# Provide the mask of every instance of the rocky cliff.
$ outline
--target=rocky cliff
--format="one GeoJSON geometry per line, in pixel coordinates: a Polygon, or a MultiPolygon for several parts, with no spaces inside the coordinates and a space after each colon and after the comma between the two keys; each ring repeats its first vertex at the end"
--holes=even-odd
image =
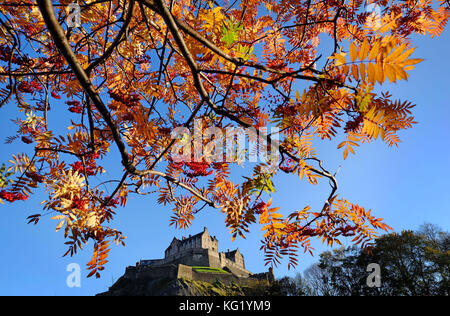
{"type": "Polygon", "coordinates": [[[146,280],[141,279],[132,281],[123,279],[117,282],[106,292],[98,294],[98,296],[257,296],[280,295],[278,287],[276,283],[269,284],[267,281],[261,280],[256,281],[252,284],[244,284],[232,283],[227,285],[219,280],[212,282],[183,279],[174,279],[164,278],[166,279],[146,280]]]}
{"type": "Polygon", "coordinates": [[[278,295],[277,283],[271,279],[263,277],[247,278],[240,278],[230,273],[216,273],[195,271],[190,267],[182,265],[170,265],[165,267],[138,269],[131,267],[127,268],[125,274],[116,281],[106,292],[98,294],[98,296],[236,296],[259,295],[278,295]]]}

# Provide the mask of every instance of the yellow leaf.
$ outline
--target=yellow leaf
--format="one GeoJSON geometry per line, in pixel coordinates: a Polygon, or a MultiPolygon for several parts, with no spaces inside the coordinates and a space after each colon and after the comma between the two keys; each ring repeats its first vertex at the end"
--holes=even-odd
{"type": "Polygon", "coordinates": [[[354,62],[356,60],[357,56],[357,49],[356,45],[352,42],[351,41],[350,48],[350,56],[351,62],[354,62]]]}
{"type": "Polygon", "coordinates": [[[367,65],[368,79],[370,83],[375,83],[375,78],[376,80],[375,73],[375,65],[372,63],[370,63],[367,65]]]}
{"type": "Polygon", "coordinates": [[[370,53],[368,59],[370,60],[374,60],[378,55],[379,50],[380,46],[380,41],[377,41],[374,45],[370,51],[370,53]]]}
{"type": "Polygon", "coordinates": [[[406,44],[402,44],[394,50],[394,52],[389,55],[385,60],[385,62],[395,61],[398,56],[403,52],[406,46],[406,44]]]}
{"type": "Polygon", "coordinates": [[[359,59],[362,61],[366,58],[369,52],[369,44],[367,39],[366,37],[359,52],[359,59]]]}
{"type": "Polygon", "coordinates": [[[409,49],[402,53],[397,59],[397,63],[401,63],[403,61],[413,53],[416,48],[412,48],[410,49],[409,49]]]}
{"type": "Polygon", "coordinates": [[[342,65],[342,64],[346,63],[346,59],[345,56],[344,56],[340,54],[336,54],[335,56],[337,61],[336,64],[338,66],[342,65]]]}
{"type": "Polygon", "coordinates": [[[365,71],[365,65],[364,63],[360,63],[359,68],[362,81],[363,79],[364,81],[366,76],[365,71]]]}
{"type": "Polygon", "coordinates": [[[355,80],[358,80],[359,78],[358,66],[355,64],[353,64],[352,67],[352,74],[355,80]]]}
{"type": "Polygon", "coordinates": [[[402,68],[402,67],[395,65],[392,66],[395,68],[396,73],[396,77],[402,79],[407,80],[408,76],[408,75],[402,68]]]}
{"type": "Polygon", "coordinates": [[[384,82],[386,76],[383,70],[383,65],[381,63],[377,63],[375,66],[375,76],[377,81],[381,84],[384,82]]]}
{"type": "Polygon", "coordinates": [[[409,59],[405,61],[401,64],[406,65],[414,65],[423,61],[423,59],[409,59]]]}
{"type": "Polygon", "coordinates": [[[396,82],[396,79],[395,68],[389,64],[386,64],[384,69],[387,76],[390,82],[396,82]]]}
{"type": "Polygon", "coordinates": [[[58,232],[63,225],[65,221],[64,219],[60,221],[56,227],[56,232],[58,232]]]}

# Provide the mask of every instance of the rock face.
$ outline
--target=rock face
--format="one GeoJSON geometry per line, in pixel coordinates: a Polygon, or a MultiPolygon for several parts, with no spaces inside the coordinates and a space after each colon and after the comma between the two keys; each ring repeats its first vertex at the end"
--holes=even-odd
{"type": "Polygon", "coordinates": [[[271,295],[275,292],[273,274],[269,273],[263,273],[247,277],[239,277],[229,272],[199,272],[193,267],[181,265],[166,265],[155,267],[128,267],[124,275],[117,280],[113,286],[106,292],[98,294],[100,296],[231,296],[254,295],[271,295]]]}
{"type": "Polygon", "coordinates": [[[199,281],[184,279],[163,279],[149,280],[142,279],[138,280],[122,280],[113,285],[107,292],[97,294],[97,296],[254,296],[279,295],[277,287],[273,284],[263,280],[257,280],[251,284],[240,284],[236,283],[226,284],[219,280],[213,282],[199,281]]]}

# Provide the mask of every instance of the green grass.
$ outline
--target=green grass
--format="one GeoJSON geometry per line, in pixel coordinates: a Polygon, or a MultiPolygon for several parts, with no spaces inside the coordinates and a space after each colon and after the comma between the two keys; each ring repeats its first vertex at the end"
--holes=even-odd
{"type": "Polygon", "coordinates": [[[222,269],[218,268],[209,267],[201,266],[194,266],[191,268],[197,272],[217,273],[225,273],[227,274],[230,273],[222,269]]]}

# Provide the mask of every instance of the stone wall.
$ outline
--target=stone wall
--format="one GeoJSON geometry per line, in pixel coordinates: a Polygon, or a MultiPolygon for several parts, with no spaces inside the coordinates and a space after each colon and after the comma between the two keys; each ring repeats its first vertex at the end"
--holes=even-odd
{"type": "Polygon", "coordinates": [[[178,279],[182,278],[189,279],[193,279],[193,270],[191,266],[188,266],[180,264],[178,266],[177,277],[178,279]]]}
{"type": "Polygon", "coordinates": [[[136,274],[136,278],[161,279],[164,278],[168,278],[172,279],[177,278],[178,269],[177,265],[171,264],[173,265],[154,266],[142,267],[137,269],[136,274]]]}
{"type": "Polygon", "coordinates": [[[178,263],[191,266],[209,266],[209,262],[208,249],[190,249],[190,250],[183,252],[179,258],[175,261],[178,263]]]}
{"type": "Polygon", "coordinates": [[[248,271],[240,265],[228,259],[225,259],[221,262],[222,266],[221,268],[226,267],[233,273],[239,276],[248,276],[252,273],[249,271],[248,271]]]}
{"type": "Polygon", "coordinates": [[[258,274],[243,276],[245,275],[236,275],[235,273],[199,272],[194,270],[192,266],[181,264],[169,264],[167,265],[154,266],[148,265],[127,267],[125,274],[117,281],[121,284],[127,284],[130,282],[144,282],[150,291],[151,288],[156,286],[161,282],[167,282],[171,280],[183,279],[213,283],[217,280],[228,285],[234,282],[243,285],[251,285],[266,279],[270,284],[274,279],[272,271],[258,274]]]}
{"type": "Polygon", "coordinates": [[[219,280],[224,283],[228,284],[232,282],[239,282],[240,278],[230,273],[226,273],[204,272],[198,272],[192,269],[192,267],[179,264],[178,267],[178,275],[177,273],[178,278],[182,278],[187,279],[199,281],[209,282],[213,283],[214,281],[219,280]]]}
{"type": "Polygon", "coordinates": [[[266,280],[270,282],[273,282],[275,279],[272,267],[271,269],[270,267],[268,272],[259,273],[257,274],[253,274],[251,277],[254,279],[262,280],[266,280]]]}

